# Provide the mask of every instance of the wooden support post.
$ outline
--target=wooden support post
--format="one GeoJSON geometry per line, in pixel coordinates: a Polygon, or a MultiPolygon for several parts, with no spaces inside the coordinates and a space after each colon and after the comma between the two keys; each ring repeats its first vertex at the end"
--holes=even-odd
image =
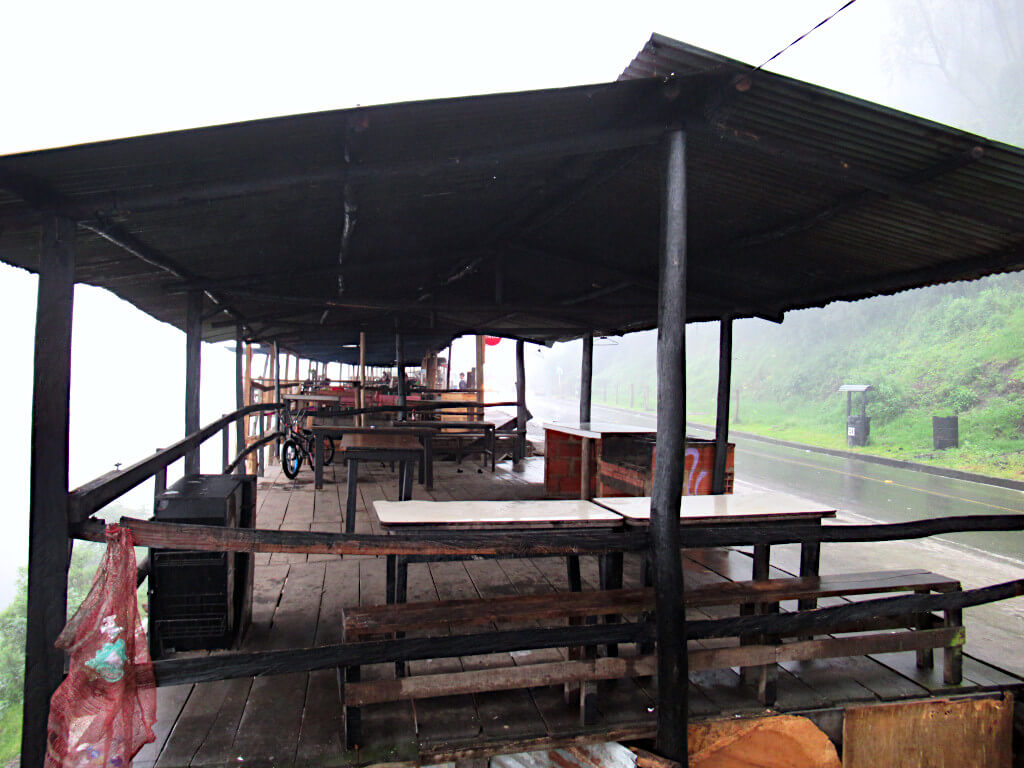
{"type": "Polygon", "coordinates": [[[446,361],[446,378],[445,389],[451,389],[452,356],[452,345],[449,344],[446,361]]]}
{"type": "Polygon", "coordinates": [[[407,392],[404,362],[404,346],[402,334],[396,327],[396,346],[395,353],[397,370],[398,388],[398,404],[402,409],[399,416],[400,420],[407,420],[407,414],[404,409],[407,401],[407,392]]]}
{"type": "MultiPolygon", "coordinates": [[[[253,352],[251,343],[246,342],[245,347],[244,388],[244,405],[249,405],[253,403],[252,390],[252,360],[253,352]]],[[[249,453],[245,461],[247,474],[255,474],[257,469],[255,453],[249,453]]],[[[243,451],[248,445],[251,430],[250,427],[250,415],[244,416],[244,425],[245,439],[243,445],[243,451]]]]}
{"type": "Polygon", "coordinates": [[[579,419],[581,423],[591,422],[593,355],[593,333],[587,333],[582,340],[581,376],[580,385],[579,408],[579,419]]]}
{"type": "MultiPolygon", "coordinates": [[[[281,402],[280,352],[278,343],[275,339],[273,346],[274,402],[280,404],[281,402]]],[[[281,441],[279,437],[274,443],[274,449],[271,454],[269,463],[272,465],[277,464],[277,460],[280,450],[281,441]]],[[[274,419],[274,432],[280,432],[281,426],[281,420],[280,411],[276,411],[274,419]]]]}
{"type": "Polygon", "coordinates": [[[724,316],[720,321],[720,350],[719,359],[715,451],[712,478],[712,494],[721,494],[725,492],[725,476],[728,445],[730,393],[731,389],[732,337],[732,326],[733,320],[731,316],[724,316]]]}
{"type": "MultiPolygon", "coordinates": [[[[485,342],[485,337],[482,335],[476,335],[476,369],[474,385],[477,391],[477,402],[482,405],[485,401],[484,392],[484,387],[485,383],[484,378],[485,352],[486,347],[485,342]]],[[[475,411],[475,418],[481,421],[484,417],[484,411],[482,407],[478,407],[475,411]]]]}
{"type": "MultiPolygon", "coordinates": [[[[186,370],[185,393],[185,434],[189,435],[200,430],[200,379],[203,293],[194,289],[187,294],[186,329],[186,370]]],[[[198,447],[185,455],[185,475],[200,474],[200,451],[198,447]]]]}
{"type": "Polygon", "coordinates": [[[50,697],[64,677],[64,653],[53,646],[65,623],[69,552],[68,521],[68,451],[72,316],[75,273],[75,222],[47,213],[44,218],[39,269],[35,343],[30,459],[30,524],[21,766],[28,768],[42,767],[47,749],[47,725],[50,697]]]}
{"type": "Polygon", "coordinates": [[[526,456],[526,432],[527,428],[526,405],[525,362],[525,342],[517,339],[516,346],[516,369],[517,431],[516,448],[514,452],[514,460],[520,460],[526,456]]]}
{"type": "MultiPolygon", "coordinates": [[[[236,410],[240,409],[245,406],[244,397],[243,352],[243,338],[242,325],[237,325],[236,331],[235,378],[235,390],[236,410]]],[[[246,429],[246,418],[241,418],[236,423],[236,456],[245,449],[246,429]]]]}
{"type": "MultiPolygon", "coordinates": [[[[365,408],[366,399],[365,395],[366,375],[366,335],[365,331],[361,331],[359,337],[359,377],[358,406],[360,409],[365,408]]],[[[366,426],[366,414],[361,414],[357,417],[359,426],[366,426]]]]}
{"type": "Polygon", "coordinates": [[[657,650],[658,654],[657,750],[664,757],[687,765],[687,700],[688,680],[679,521],[683,475],[685,412],[686,234],[685,133],[675,128],[666,135],[666,162],[663,193],[661,262],[660,266],[657,352],[657,461],[654,468],[650,528],[656,607],[657,650]]]}

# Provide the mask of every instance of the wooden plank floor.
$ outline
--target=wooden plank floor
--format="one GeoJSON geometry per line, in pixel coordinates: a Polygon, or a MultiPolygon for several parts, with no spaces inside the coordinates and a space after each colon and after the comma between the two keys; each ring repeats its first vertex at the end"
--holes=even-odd
{"type": "MultiPolygon", "coordinates": [[[[364,749],[346,754],[340,738],[340,710],[334,671],[305,673],[159,689],[157,741],[143,749],[134,764],[140,768],[188,766],[335,766],[390,762],[439,762],[453,750],[477,746],[498,751],[521,751],[523,742],[550,743],[582,734],[597,741],[653,734],[655,686],[651,680],[603,682],[599,687],[598,724],[581,731],[576,712],[564,702],[560,688],[542,688],[364,707],[364,749]]],[[[243,649],[281,649],[340,642],[341,607],[384,602],[384,562],[382,558],[262,554],[256,558],[253,623],[245,639],[243,649]]],[[[941,662],[932,670],[916,669],[913,652],[860,658],[785,664],[779,673],[777,711],[791,712],[950,693],[941,678],[941,662]]],[[[534,593],[568,589],[563,561],[553,558],[415,564],[409,567],[409,600],[422,600],[534,593]]],[[[259,484],[257,522],[259,528],[340,532],[347,490],[341,466],[327,467],[324,490],[315,492],[308,469],[293,483],[272,467],[259,484]]],[[[413,497],[437,500],[543,498],[543,458],[526,460],[517,472],[505,461],[494,474],[471,463],[437,462],[434,492],[416,484],[413,497]]],[[[763,713],[752,688],[742,685],[735,669],[693,673],[690,690],[691,718],[763,713]]],[[[683,564],[688,585],[750,578],[751,556],[740,550],[688,550],[683,564]]],[[[378,533],[371,502],[397,498],[397,482],[389,466],[362,464],[356,531],[378,533]]],[[[1022,683],[1020,679],[972,657],[964,658],[964,683],[951,692],[987,691],[1022,683]]],[[[479,669],[508,661],[508,655],[417,661],[412,666],[419,671],[479,669]]],[[[786,546],[773,548],[773,576],[791,575],[798,569],[798,549],[786,546]]],[[[551,649],[512,654],[513,663],[523,664],[562,659],[562,651],[551,649]]],[[[855,559],[842,563],[840,548],[827,548],[824,571],[859,571],[855,559]]],[[[640,585],[640,558],[627,555],[624,576],[626,587],[640,585]]],[[[597,567],[592,558],[583,558],[583,578],[587,588],[597,588],[597,567]]],[[[394,677],[393,664],[364,668],[363,680],[394,677]]],[[[732,609],[707,608],[693,615],[722,616],[732,609]]]]}

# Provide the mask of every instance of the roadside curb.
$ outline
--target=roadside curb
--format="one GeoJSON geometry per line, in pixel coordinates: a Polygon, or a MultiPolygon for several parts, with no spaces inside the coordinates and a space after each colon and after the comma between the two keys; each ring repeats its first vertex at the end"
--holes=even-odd
{"type": "MultiPolygon", "coordinates": [[[[823,454],[839,458],[856,459],[889,467],[912,470],[949,478],[979,483],[1021,491],[1024,491],[1024,481],[1020,481],[989,476],[914,462],[826,448],[773,438],[757,434],[731,429],[729,434],[766,443],[823,454]]],[[[714,432],[714,427],[694,422],[687,422],[688,426],[696,427],[714,432]]]]}

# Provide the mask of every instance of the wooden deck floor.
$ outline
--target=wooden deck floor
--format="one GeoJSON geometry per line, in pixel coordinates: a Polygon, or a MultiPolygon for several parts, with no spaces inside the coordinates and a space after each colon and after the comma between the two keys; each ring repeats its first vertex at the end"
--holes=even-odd
{"type": "MultiPolygon", "coordinates": [[[[581,734],[575,712],[563,702],[560,688],[545,688],[364,707],[364,748],[357,754],[345,752],[340,737],[340,709],[334,671],[318,672],[160,688],[156,742],[146,747],[134,763],[138,768],[219,765],[348,765],[387,762],[441,762],[461,749],[478,747],[496,751],[522,751],[527,742],[541,747],[581,734]]],[[[244,649],[285,649],[340,642],[340,608],[384,602],[384,558],[273,554],[257,555],[253,623],[245,638],[244,649]]],[[[941,663],[933,670],[919,670],[911,652],[874,657],[786,664],[779,674],[777,711],[821,710],[851,704],[926,697],[939,693],[982,692],[1020,684],[1023,680],[971,657],[964,658],[964,683],[952,690],[941,682],[941,663]]],[[[564,562],[555,558],[422,564],[410,565],[409,600],[504,595],[567,589],[564,562]]],[[[258,487],[259,528],[340,532],[346,489],[341,467],[328,467],[325,489],[314,492],[311,473],[304,471],[294,483],[272,469],[258,487]]],[[[468,461],[460,469],[450,462],[437,462],[435,490],[429,494],[416,485],[415,498],[454,499],[542,498],[543,459],[531,459],[516,473],[506,461],[493,475],[468,461]]],[[[584,735],[595,740],[621,739],[654,733],[654,691],[651,681],[624,680],[600,685],[598,724],[584,735]]],[[[693,673],[689,699],[691,718],[763,713],[751,688],[742,686],[734,670],[693,673]]],[[[687,551],[684,569],[688,585],[750,577],[750,555],[738,550],[687,551]]],[[[374,499],[396,499],[396,482],[390,470],[379,466],[361,472],[358,532],[376,531],[371,506],[374,499]]],[[[414,662],[437,672],[488,667],[498,660],[487,656],[414,662]]],[[[799,568],[796,547],[775,547],[772,556],[773,575],[790,575],[799,568]]],[[[515,664],[561,659],[560,650],[512,653],[515,664]]],[[[853,562],[836,562],[834,550],[826,550],[823,571],[864,570],[853,562]]],[[[626,557],[625,586],[639,584],[639,558],[626,557]]],[[[597,588],[597,564],[584,557],[583,576],[587,587],[597,588]]],[[[364,680],[394,675],[393,664],[364,668],[364,680]]]]}

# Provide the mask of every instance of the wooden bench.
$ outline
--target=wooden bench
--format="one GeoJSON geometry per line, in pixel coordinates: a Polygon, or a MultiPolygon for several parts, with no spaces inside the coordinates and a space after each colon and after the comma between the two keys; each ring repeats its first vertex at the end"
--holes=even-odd
{"type": "MultiPolygon", "coordinates": [[[[596,702],[596,681],[654,675],[658,660],[654,654],[597,657],[592,651],[589,658],[439,674],[400,676],[393,680],[362,682],[358,666],[339,670],[339,687],[343,709],[346,742],[351,749],[360,741],[360,707],[367,704],[563,684],[579,687],[580,716],[583,724],[591,723],[596,702]]],[[[569,592],[481,599],[451,600],[343,609],[343,642],[356,642],[402,634],[408,631],[459,629],[505,622],[566,620],[578,622],[598,617],[645,616],[654,608],[654,591],[649,588],[580,592],[569,592]]],[[[944,648],[944,679],[949,685],[961,682],[963,632],[959,610],[946,611],[943,628],[936,628],[933,615],[917,615],[859,623],[834,630],[859,634],[784,641],[780,638],[741,638],[741,645],[693,649],[688,654],[690,671],[739,667],[770,667],[773,671],[777,663],[916,650],[918,666],[931,667],[934,648],[944,648]]],[[[903,570],[813,577],[718,583],[686,590],[686,607],[696,609],[717,606],[757,606],[761,612],[778,610],[779,602],[902,592],[926,593],[960,591],[959,582],[923,570],[903,570]]],[[[758,688],[764,705],[774,704],[773,677],[768,677],[769,684],[758,688]]]]}

